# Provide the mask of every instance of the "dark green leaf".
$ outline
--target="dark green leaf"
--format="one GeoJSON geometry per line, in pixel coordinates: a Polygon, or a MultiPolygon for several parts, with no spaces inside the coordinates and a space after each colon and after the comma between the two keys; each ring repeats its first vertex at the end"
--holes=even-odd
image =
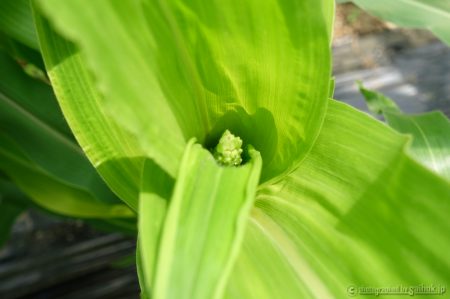
{"type": "Polygon", "coordinates": [[[40,206],[55,213],[73,217],[94,218],[131,218],[135,215],[126,205],[118,203],[109,203],[95,197],[87,191],[65,182],[50,175],[33,162],[26,157],[19,147],[6,135],[0,133],[0,167],[22,191],[40,206]]]}
{"type": "Polygon", "coordinates": [[[16,40],[36,50],[39,50],[39,46],[34,28],[30,0],[0,0],[0,32],[4,32],[16,40]]]}

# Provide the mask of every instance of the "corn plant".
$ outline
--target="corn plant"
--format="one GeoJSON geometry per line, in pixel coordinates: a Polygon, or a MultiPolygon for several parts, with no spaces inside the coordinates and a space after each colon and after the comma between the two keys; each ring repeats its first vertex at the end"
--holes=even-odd
{"type": "Polygon", "coordinates": [[[365,113],[332,99],[334,82],[331,73],[331,47],[334,6],[333,0],[163,1],[139,0],[50,0],[22,1],[3,0],[0,14],[2,38],[0,96],[0,168],[3,173],[2,181],[4,228],[18,212],[32,204],[62,215],[87,219],[112,229],[137,232],[137,266],[143,298],[167,299],[254,298],[345,298],[350,295],[371,294],[366,288],[403,287],[396,295],[420,293],[420,286],[432,285],[437,296],[443,294],[450,282],[450,223],[448,219],[450,207],[449,121],[441,112],[412,117],[402,113],[392,100],[360,86],[372,111],[383,114],[392,128],[365,113]],[[18,188],[29,197],[21,201],[18,188]]]}

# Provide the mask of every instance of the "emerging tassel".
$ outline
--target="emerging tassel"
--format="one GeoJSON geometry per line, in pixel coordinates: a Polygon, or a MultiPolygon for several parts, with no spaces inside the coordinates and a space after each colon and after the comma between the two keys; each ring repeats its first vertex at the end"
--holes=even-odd
{"type": "Polygon", "coordinates": [[[241,138],[232,134],[228,129],[223,134],[214,150],[214,156],[216,160],[220,165],[225,166],[239,166],[242,162],[242,158],[241,156],[243,151],[242,146],[243,142],[241,138]]]}

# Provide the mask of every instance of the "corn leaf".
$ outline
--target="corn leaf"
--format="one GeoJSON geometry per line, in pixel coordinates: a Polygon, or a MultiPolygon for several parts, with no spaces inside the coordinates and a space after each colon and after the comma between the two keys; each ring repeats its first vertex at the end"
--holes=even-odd
{"type": "MultiPolygon", "coordinates": [[[[448,217],[450,210],[450,184],[410,159],[404,152],[407,139],[375,120],[341,103],[332,101],[317,142],[307,157],[295,172],[279,183],[262,186],[257,194],[256,205],[252,212],[241,253],[237,261],[228,286],[226,298],[266,299],[273,298],[346,298],[361,287],[418,286],[422,285],[447,286],[450,282],[449,268],[450,228],[448,217]]],[[[389,296],[393,298],[404,298],[403,294],[389,296]]]]}
{"type": "Polygon", "coordinates": [[[96,218],[104,218],[123,217],[127,218],[134,217],[134,213],[124,204],[103,202],[93,196],[90,192],[74,186],[56,178],[50,175],[43,170],[26,157],[19,146],[7,136],[0,134],[0,167],[23,192],[27,194],[39,205],[55,213],[73,217],[96,218]]]}
{"type": "Polygon", "coordinates": [[[365,88],[360,84],[360,91],[364,96],[372,113],[383,114],[389,126],[401,133],[407,134],[412,136],[412,142],[408,149],[413,158],[422,163],[437,173],[450,180],[450,122],[446,116],[440,111],[430,112],[414,115],[403,114],[400,109],[393,100],[388,98],[382,94],[365,88]]]}
{"type": "MultiPolygon", "coordinates": [[[[252,206],[261,170],[261,159],[258,152],[250,149],[250,161],[241,167],[225,167],[219,166],[210,153],[199,145],[191,142],[186,149],[164,222],[157,254],[157,261],[153,281],[153,290],[152,297],[157,298],[221,298],[237,254],[238,254],[249,212],[252,206]]],[[[141,242],[141,253],[144,257],[148,254],[152,254],[153,247],[149,252],[141,242]]],[[[141,227],[141,236],[144,241],[149,235],[145,228],[141,227]]],[[[144,268],[145,278],[148,278],[146,266],[144,268]]],[[[142,212],[139,217],[147,217],[142,212]]],[[[154,269],[150,268],[149,273],[154,269]]]]}
{"type": "MultiPolygon", "coordinates": [[[[203,1],[129,1],[107,0],[92,1],[88,4],[78,1],[61,1],[45,0],[38,1],[40,10],[50,19],[57,30],[80,46],[86,59],[86,64],[94,75],[101,95],[100,105],[114,120],[137,136],[147,136],[138,140],[147,156],[153,159],[172,176],[176,175],[186,140],[195,136],[201,144],[209,144],[223,132],[225,127],[237,130],[237,134],[260,151],[264,160],[263,179],[269,179],[282,172],[288,172],[304,157],[317,135],[324,115],[329,86],[330,64],[330,42],[333,1],[245,1],[209,2],[206,6],[203,1]],[[244,125],[234,123],[236,118],[241,119],[244,125]]],[[[52,44],[39,29],[43,48],[49,48],[52,44]]],[[[59,59],[58,64],[47,64],[51,75],[64,62],[59,59]]],[[[66,113],[69,119],[81,118],[80,114],[66,113]]],[[[68,89],[62,85],[56,88],[56,94],[68,89]]],[[[49,61],[52,54],[45,50],[43,55],[49,61]]],[[[89,97],[80,97],[78,101],[90,101],[89,97]]]]}
{"type": "Polygon", "coordinates": [[[18,64],[4,53],[0,51],[0,119],[0,155],[2,159],[0,163],[0,169],[13,179],[27,194],[40,205],[52,211],[72,216],[105,218],[116,216],[130,217],[134,214],[116,198],[109,190],[86,158],[84,154],[77,144],[64,120],[50,86],[26,75],[18,64]],[[67,191],[68,195],[60,195],[63,190],[67,191]],[[52,185],[56,190],[51,190],[52,185]]]}
{"type": "Polygon", "coordinates": [[[39,50],[39,46],[33,22],[30,0],[2,0],[0,3],[0,33],[2,32],[12,37],[16,40],[35,50],[39,50]]]}
{"type": "Polygon", "coordinates": [[[81,147],[92,163],[114,192],[132,208],[137,211],[142,166],[145,160],[135,137],[120,128],[115,121],[108,117],[100,106],[101,96],[93,85],[93,78],[85,66],[84,60],[76,47],[56,34],[49,26],[47,22],[38,15],[35,15],[37,29],[42,45],[42,52],[53,88],[58,98],[59,103],[67,121],[74,133],[81,147]]]}
{"type": "Polygon", "coordinates": [[[422,28],[430,30],[447,44],[450,45],[450,1],[440,0],[375,0],[351,0],[357,5],[372,14],[383,19],[390,21],[401,26],[416,28],[422,28]]]}
{"type": "Polygon", "coordinates": [[[137,263],[140,285],[143,293],[151,294],[152,283],[156,266],[157,254],[160,243],[162,229],[166,215],[170,197],[171,198],[174,185],[174,179],[167,174],[155,163],[151,160],[146,160],[143,170],[142,181],[139,202],[139,218],[139,234],[137,250],[137,263]],[[142,247],[145,252],[140,252],[142,247]]]}
{"type": "MultiPolygon", "coordinates": [[[[450,230],[446,216],[450,211],[449,197],[450,185],[417,164],[404,153],[407,140],[368,116],[340,103],[334,101],[330,103],[326,119],[316,144],[298,169],[284,180],[276,184],[265,184],[258,190],[256,204],[251,213],[241,251],[227,285],[225,298],[344,298],[358,291],[358,287],[419,286],[428,283],[441,287],[450,283],[450,278],[446,270],[450,264],[447,252],[450,248],[447,236],[450,230]]],[[[141,210],[141,218],[147,213],[141,210]]]]}
{"type": "Polygon", "coordinates": [[[448,118],[440,111],[437,111],[416,115],[399,114],[387,112],[385,115],[387,121],[390,126],[401,133],[412,135],[413,139],[409,151],[414,158],[439,174],[450,180],[450,123],[448,118]]]}
{"type": "Polygon", "coordinates": [[[107,193],[108,191],[73,138],[59,108],[50,86],[28,77],[17,63],[5,54],[0,51],[0,62],[1,66],[0,73],[0,126],[14,141],[20,145],[29,157],[55,176],[81,186],[103,186],[102,190],[98,190],[100,196],[107,193]]]}
{"type": "Polygon", "coordinates": [[[141,187],[139,209],[140,213],[139,260],[140,279],[146,296],[160,299],[189,297],[196,298],[346,298],[350,286],[434,283],[449,285],[449,226],[448,222],[450,185],[409,158],[404,152],[407,139],[375,120],[345,105],[324,100],[329,94],[330,1],[262,1],[198,3],[194,1],[114,1],[102,0],[91,2],[40,0],[39,7],[60,33],[76,43],[71,44],[54,33],[46,21],[37,14],[36,22],[43,53],[53,86],[70,125],[82,146],[103,176],[121,197],[136,208],[138,191],[141,187]],[[240,234],[229,229],[232,222],[243,228],[244,220],[236,215],[242,196],[232,196],[234,191],[212,192],[234,181],[241,187],[246,178],[220,171],[206,151],[190,144],[182,157],[187,140],[194,136],[207,147],[227,127],[261,151],[263,183],[257,191],[255,206],[249,215],[241,249],[231,270],[240,234]],[[207,203],[212,204],[213,218],[205,217],[207,203]],[[277,176],[292,171],[287,177],[277,176]]]}

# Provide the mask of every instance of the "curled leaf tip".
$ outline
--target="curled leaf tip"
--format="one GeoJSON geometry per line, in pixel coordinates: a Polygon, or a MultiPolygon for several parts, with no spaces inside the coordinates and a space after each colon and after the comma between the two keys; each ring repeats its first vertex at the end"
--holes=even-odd
{"type": "Polygon", "coordinates": [[[225,166],[239,166],[242,162],[242,158],[241,156],[243,151],[242,146],[243,142],[241,138],[232,134],[228,129],[223,134],[214,150],[214,156],[216,160],[220,165],[225,166]]]}

